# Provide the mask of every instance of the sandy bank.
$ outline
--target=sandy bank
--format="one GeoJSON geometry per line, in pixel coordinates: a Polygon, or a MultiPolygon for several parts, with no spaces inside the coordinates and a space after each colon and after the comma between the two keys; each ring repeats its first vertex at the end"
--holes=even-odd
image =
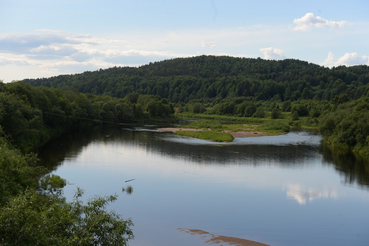
{"type": "Polygon", "coordinates": [[[159,128],[156,130],[167,132],[172,132],[174,133],[178,131],[203,131],[200,129],[184,128],[159,128]]]}
{"type": "Polygon", "coordinates": [[[240,238],[224,236],[220,235],[215,235],[205,231],[196,229],[192,229],[178,228],[179,231],[188,233],[188,234],[201,236],[200,237],[208,244],[220,244],[224,245],[245,246],[269,246],[269,245],[258,242],[240,238]]]}
{"type": "MultiPolygon", "coordinates": [[[[227,131],[223,131],[230,134],[235,138],[254,137],[266,136],[266,133],[257,131],[239,131],[235,132],[227,131]]],[[[202,129],[184,128],[159,128],[156,130],[167,132],[172,132],[174,133],[178,131],[203,131],[202,129]]]]}

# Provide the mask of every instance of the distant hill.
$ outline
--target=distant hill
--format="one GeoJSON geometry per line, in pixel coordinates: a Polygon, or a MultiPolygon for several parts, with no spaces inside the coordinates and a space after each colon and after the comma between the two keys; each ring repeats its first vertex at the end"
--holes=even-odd
{"type": "Polygon", "coordinates": [[[367,95],[369,79],[369,66],[359,66],[347,67],[343,66],[328,68],[300,60],[288,59],[278,61],[261,59],[241,58],[222,56],[199,56],[190,58],[179,58],[152,63],[137,68],[133,67],[118,67],[72,75],[62,75],[50,78],[28,79],[23,81],[34,86],[42,86],[65,89],[75,89],[81,92],[99,95],[107,95],[122,98],[132,93],[157,95],[164,98],[168,98],[171,102],[187,102],[194,99],[198,101],[205,100],[210,101],[215,99],[220,100],[225,98],[246,97],[252,100],[268,100],[273,99],[283,101],[289,100],[294,101],[300,99],[332,100],[335,96],[345,94],[351,99],[356,99],[367,95]]]}

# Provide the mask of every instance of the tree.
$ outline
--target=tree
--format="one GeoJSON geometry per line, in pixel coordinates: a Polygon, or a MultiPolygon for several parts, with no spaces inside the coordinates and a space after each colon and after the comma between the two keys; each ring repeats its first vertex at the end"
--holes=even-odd
{"type": "Polygon", "coordinates": [[[275,107],[274,107],[271,112],[271,118],[274,119],[281,118],[282,116],[282,114],[279,108],[275,107]]]}
{"type": "Polygon", "coordinates": [[[258,107],[254,115],[253,116],[257,118],[264,118],[265,116],[265,109],[262,107],[258,107]]]}
{"type": "Polygon", "coordinates": [[[107,205],[115,200],[117,196],[99,197],[89,201],[87,205],[83,205],[80,198],[83,192],[78,190],[72,203],[67,203],[61,196],[53,196],[41,194],[33,190],[28,190],[11,200],[8,204],[0,209],[0,233],[1,237],[0,242],[1,245],[103,245],[126,245],[128,241],[133,238],[133,234],[130,228],[133,224],[130,220],[124,220],[118,215],[113,212],[109,212],[105,211],[107,205]]]}
{"type": "Polygon", "coordinates": [[[192,107],[193,109],[193,113],[203,113],[207,110],[206,109],[201,103],[195,103],[195,105],[194,103],[192,107]]]}

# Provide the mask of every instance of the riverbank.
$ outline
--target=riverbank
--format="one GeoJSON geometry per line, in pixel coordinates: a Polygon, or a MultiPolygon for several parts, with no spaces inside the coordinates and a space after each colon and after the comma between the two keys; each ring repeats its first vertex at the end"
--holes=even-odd
{"type": "MultiPolygon", "coordinates": [[[[234,137],[234,138],[253,137],[267,136],[269,135],[265,132],[257,131],[237,131],[233,132],[228,130],[225,130],[224,133],[228,133],[234,137]]],[[[170,132],[175,133],[181,131],[187,131],[198,132],[205,131],[201,129],[189,128],[171,128],[167,127],[169,128],[158,128],[157,130],[165,132],[170,132]]]]}

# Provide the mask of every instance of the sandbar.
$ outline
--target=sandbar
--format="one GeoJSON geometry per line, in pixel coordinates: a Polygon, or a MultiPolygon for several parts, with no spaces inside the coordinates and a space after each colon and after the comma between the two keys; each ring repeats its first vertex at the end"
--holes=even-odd
{"type": "MultiPolygon", "coordinates": [[[[230,134],[235,138],[254,137],[266,136],[268,135],[264,132],[256,131],[239,131],[235,132],[227,131],[223,131],[230,134]]],[[[203,131],[202,129],[186,128],[158,128],[157,130],[165,132],[172,132],[174,133],[178,131],[203,131]]]]}
{"type": "Polygon", "coordinates": [[[193,235],[197,235],[201,237],[207,244],[220,244],[224,245],[243,246],[268,246],[270,245],[250,240],[240,238],[224,236],[220,235],[215,235],[203,230],[195,229],[178,228],[179,231],[187,233],[193,235]]]}

